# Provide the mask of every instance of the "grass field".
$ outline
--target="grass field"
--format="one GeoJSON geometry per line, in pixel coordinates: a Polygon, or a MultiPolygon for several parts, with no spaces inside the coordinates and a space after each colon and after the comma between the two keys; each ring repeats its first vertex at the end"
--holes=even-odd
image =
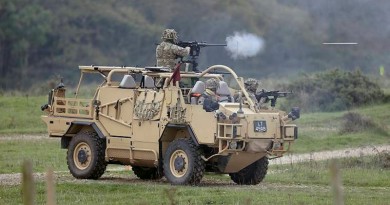
{"type": "MultiPolygon", "coordinates": [[[[34,172],[43,173],[49,166],[56,171],[56,188],[58,204],[153,204],[299,204],[331,204],[333,195],[330,185],[329,166],[329,161],[315,162],[315,161],[289,165],[271,165],[264,181],[256,186],[243,186],[235,185],[227,175],[207,174],[199,187],[185,186],[172,186],[164,179],[156,181],[143,181],[136,178],[131,171],[124,170],[123,166],[109,165],[108,170],[100,180],[76,180],[68,173],[65,158],[67,151],[59,148],[59,139],[48,139],[43,136],[31,139],[4,137],[0,137],[0,163],[1,171],[0,175],[5,174],[19,173],[21,169],[21,163],[27,159],[33,162],[34,172]]],[[[345,193],[346,204],[386,204],[390,199],[389,193],[390,189],[390,169],[385,169],[378,156],[358,158],[350,158],[339,160],[345,193]]],[[[21,188],[17,180],[14,184],[0,183],[0,204],[22,204],[21,188]]],[[[37,177],[37,201],[39,205],[45,203],[45,192],[44,176],[37,177]]]]}
{"type": "Polygon", "coordinates": [[[341,112],[321,113],[311,113],[303,114],[296,122],[299,128],[299,135],[298,139],[294,145],[292,151],[299,153],[326,150],[341,149],[341,148],[362,146],[384,144],[390,144],[390,104],[385,104],[381,105],[378,105],[351,110],[349,112],[356,112],[372,120],[376,127],[365,129],[360,132],[340,134],[340,130],[343,124],[342,116],[348,111],[341,112]]]}
{"type": "Polygon", "coordinates": [[[47,103],[47,97],[43,97],[13,96],[0,96],[0,134],[21,133],[42,133],[46,131],[45,124],[40,119],[42,112],[40,106],[47,103]]]}
{"type": "Polygon", "coordinates": [[[17,173],[21,171],[21,165],[24,159],[29,159],[33,161],[34,172],[44,172],[47,167],[53,167],[57,171],[63,171],[67,170],[67,167],[65,159],[66,155],[66,149],[60,149],[60,143],[59,139],[52,139],[42,138],[32,139],[26,140],[22,138],[13,140],[3,140],[0,136],[0,174],[11,173],[17,173]]]}
{"type": "MultiPolygon", "coordinates": [[[[173,187],[164,183],[147,182],[147,183],[124,181],[127,183],[119,183],[114,181],[96,182],[85,182],[81,183],[69,182],[63,182],[56,185],[58,204],[123,204],[197,204],[201,205],[206,204],[232,204],[236,205],[243,204],[312,204],[316,205],[325,204],[332,204],[333,200],[331,190],[329,186],[318,186],[309,184],[291,185],[268,183],[266,182],[261,185],[255,186],[217,185],[208,184],[202,187],[173,187]]],[[[345,198],[346,204],[379,204],[387,205],[389,199],[388,195],[389,189],[386,187],[355,187],[345,186],[345,198]]],[[[11,186],[0,190],[0,204],[22,204],[19,186],[11,186]]],[[[45,204],[45,188],[43,183],[38,183],[37,190],[38,194],[37,199],[38,204],[45,204]]]]}

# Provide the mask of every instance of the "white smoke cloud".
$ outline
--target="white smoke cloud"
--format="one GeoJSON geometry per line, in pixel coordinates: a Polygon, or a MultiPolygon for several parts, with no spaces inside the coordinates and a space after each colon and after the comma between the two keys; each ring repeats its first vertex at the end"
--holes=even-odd
{"type": "Polygon", "coordinates": [[[254,34],[249,33],[245,32],[234,32],[234,35],[233,35],[226,37],[226,41],[227,47],[225,47],[228,52],[233,59],[244,59],[250,57],[252,57],[256,55],[264,49],[264,39],[254,34]]]}

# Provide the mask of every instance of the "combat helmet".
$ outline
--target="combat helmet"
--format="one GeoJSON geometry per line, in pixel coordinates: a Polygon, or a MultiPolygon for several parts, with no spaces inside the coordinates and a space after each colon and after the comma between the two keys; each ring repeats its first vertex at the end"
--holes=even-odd
{"type": "Polygon", "coordinates": [[[209,79],[205,82],[206,86],[206,88],[211,90],[215,92],[216,90],[219,86],[219,85],[218,81],[214,78],[211,78],[209,79]]]}
{"type": "Polygon", "coordinates": [[[259,84],[258,80],[257,80],[253,78],[250,78],[246,79],[244,83],[245,87],[247,90],[247,91],[255,93],[259,85],[259,84]]]}
{"type": "Polygon", "coordinates": [[[165,29],[162,35],[162,40],[167,41],[165,40],[170,40],[174,42],[177,42],[178,36],[177,37],[177,32],[173,29],[165,29]]]}

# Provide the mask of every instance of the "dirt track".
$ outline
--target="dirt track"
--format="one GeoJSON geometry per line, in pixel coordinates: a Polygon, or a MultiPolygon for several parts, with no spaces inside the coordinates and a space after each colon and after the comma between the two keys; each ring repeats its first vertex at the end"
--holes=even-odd
{"type": "Polygon", "coordinates": [[[328,151],[315,152],[304,154],[288,154],[281,158],[275,159],[270,161],[270,164],[286,164],[303,162],[308,161],[315,161],[326,160],[334,158],[339,158],[354,157],[374,155],[386,150],[390,152],[390,145],[380,145],[378,146],[369,146],[354,148],[344,149],[340,150],[328,151]]]}
{"type": "Polygon", "coordinates": [[[0,135],[0,141],[5,140],[32,140],[47,139],[49,138],[47,134],[33,135],[22,134],[19,134],[15,135],[0,135]]]}
{"type": "MultiPolygon", "coordinates": [[[[296,163],[315,160],[314,161],[326,160],[334,158],[356,157],[374,155],[385,150],[390,151],[390,145],[382,145],[378,146],[370,146],[330,151],[315,152],[304,154],[288,154],[281,158],[271,160],[270,163],[271,165],[276,164],[285,164],[296,163]]],[[[20,184],[21,180],[21,173],[13,173],[11,174],[0,174],[0,185],[15,185],[20,184]]],[[[29,135],[19,135],[17,136],[0,136],[0,140],[34,140],[46,138],[46,135],[37,135],[33,136],[29,135]]],[[[114,181],[118,181],[117,177],[110,175],[109,171],[117,171],[130,169],[128,167],[125,166],[117,168],[108,168],[108,174],[103,175],[102,179],[98,181],[103,181],[109,180],[114,181]]],[[[61,171],[59,172],[54,172],[58,180],[59,177],[61,181],[75,181],[75,179],[71,177],[68,171],[61,171]]],[[[46,174],[42,173],[35,173],[34,178],[39,181],[44,180],[46,174]]],[[[133,180],[143,182],[132,176],[131,176],[121,179],[123,181],[133,180]]],[[[205,183],[207,184],[207,180],[205,183]]]]}

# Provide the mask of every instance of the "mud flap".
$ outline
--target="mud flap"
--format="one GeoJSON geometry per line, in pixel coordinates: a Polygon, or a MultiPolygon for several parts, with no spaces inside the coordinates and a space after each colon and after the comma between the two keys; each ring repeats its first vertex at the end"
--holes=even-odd
{"type": "Polygon", "coordinates": [[[218,167],[221,172],[226,173],[235,173],[250,165],[251,164],[256,161],[267,155],[267,153],[256,153],[240,152],[236,152],[238,153],[233,153],[228,156],[220,156],[218,160],[218,167]]]}

